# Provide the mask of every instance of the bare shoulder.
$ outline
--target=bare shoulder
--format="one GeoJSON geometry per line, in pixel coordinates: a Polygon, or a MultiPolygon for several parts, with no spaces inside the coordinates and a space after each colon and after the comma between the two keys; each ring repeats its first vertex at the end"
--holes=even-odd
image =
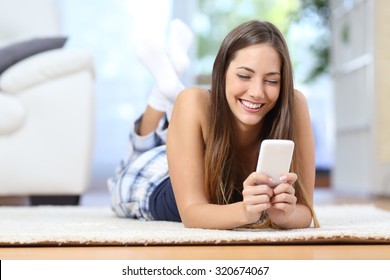
{"type": "Polygon", "coordinates": [[[190,87],[182,91],[178,96],[175,103],[170,123],[170,127],[173,128],[180,126],[184,128],[188,131],[192,128],[199,131],[204,139],[206,134],[207,120],[209,106],[210,94],[208,90],[206,89],[194,87],[190,87]]]}
{"type": "Polygon", "coordinates": [[[209,101],[210,96],[209,91],[203,88],[193,87],[189,87],[182,91],[178,96],[176,100],[176,103],[186,103],[190,102],[191,103],[195,102],[195,105],[204,105],[201,107],[206,107],[209,101]]]}
{"type": "Polygon", "coordinates": [[[307,100],[304,94],[298,90],[295,90],[294,93],[294,102],[295,106],[294,115],[296,116],[296,120],[299,122],[306,121],[310,121],[309,107],[308,104],[307,100]]]}
{"type": "Polygon", "coordinates": [[[298,109],[307,108],[308,108],[308,105],[307,100],[304,94],[300,91],[295,89],[294,92],[294,100],[298,109]]]}
{"type": "Polygon", "coordinates": [[[208,106],[210,98],[210,94],[208,90],[201,88],[195,87],[191,87],[182,91],[178,96],[176,100],[174,108],[173,117],[176,114],[180,116],[180,118],[185,118],[189,117],[194,118],[200,118],[203,122],[208,110],[208,106]]]}
{"type": "Polygon", "coordinates": [[[301,91],[295,90],[295,96],[294,94],[295,100],[294,118],[295,120],[295,128],[297,135],[301,140],[306,139],[306,140],[312,138],[312,126],[309,108],[307,100],[305,96],[301,91]]]}

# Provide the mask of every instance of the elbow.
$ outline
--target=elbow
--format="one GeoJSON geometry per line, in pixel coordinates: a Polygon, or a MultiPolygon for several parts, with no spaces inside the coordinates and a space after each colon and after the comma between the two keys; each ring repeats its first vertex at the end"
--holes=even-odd
{"type": "Polygon", "coordinates": [[[196,208],[191,207],[186,209],[186,211],[179,211],[180,213],[181,221],[185,228],[193,228],[210,229],[214,229],[216,228],[214,224],[209,222],[211,221],[202,215],[199,215],[199,211],[196,210],[196,208]]]}
{"type": "Polygon", "coordinates": [[[182,222],[185,228],[199,228],[199,227],[192,223],[182,222]]]}
{"type": "Polygon", "coordinates": [[[193,218],[189,217],[188,216],[190,215],[180,214],[182,223],[183,224],[185,228],[201,228],[201,227],[193,218]]]}

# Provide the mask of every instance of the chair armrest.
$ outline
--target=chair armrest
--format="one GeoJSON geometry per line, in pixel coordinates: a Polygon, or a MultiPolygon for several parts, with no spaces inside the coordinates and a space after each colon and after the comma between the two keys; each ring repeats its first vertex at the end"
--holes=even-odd
{"type": "Polygon", "coordinates": [[[0,135],[10,134],[22,126],[25,120],[25,116],[26,114],[23,105],[19,102],[18,98],[5,94],[0,92],[0,135]]]}
{"type": "Polygon", "coordinates": [[[10,93],[16,93],[30,87],[61,76],[84,70],[93,71],[92,55],[80,50],[57,49],[44,52],[34,55],[15,64],[2,73],[0,77],[0,89],[5,92],[10,93]]]}

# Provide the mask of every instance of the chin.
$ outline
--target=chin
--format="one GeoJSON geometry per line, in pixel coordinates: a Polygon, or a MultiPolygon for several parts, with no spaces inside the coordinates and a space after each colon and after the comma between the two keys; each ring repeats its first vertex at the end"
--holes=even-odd
{"type": "Polygon", "coordinates": [[[253,118],[255,117],[251,117],[249,118],[244,118],[240,119],[240,122],[245,125],[248,126],[255,126],[259,125],[263,118],[264,117],[259,117],[253,118]]]}

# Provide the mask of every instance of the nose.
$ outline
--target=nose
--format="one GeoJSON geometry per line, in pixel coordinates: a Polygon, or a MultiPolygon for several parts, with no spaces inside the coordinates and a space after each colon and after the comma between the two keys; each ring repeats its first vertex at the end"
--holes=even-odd
{"type": "Polygon", "coordinates": [[[255,100],[259,100],[264,98],[265,96],[265,91],[263,85],[260,83],[254,83],[251,87],[249,93],[250,97],[254,99],[255,100]]]}

